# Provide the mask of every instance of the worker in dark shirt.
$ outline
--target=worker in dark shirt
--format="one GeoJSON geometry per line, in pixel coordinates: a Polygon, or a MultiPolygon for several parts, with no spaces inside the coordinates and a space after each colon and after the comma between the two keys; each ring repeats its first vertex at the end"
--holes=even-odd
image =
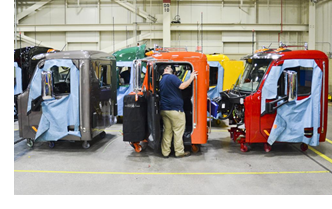
{"type": "Polygon", "coordinates": [[[188,87],[197,75],[197,72],[193,71],[187,81],[183,82],[176,76],[173,73],[173,68],[169,65],[165,67],[164,72],[162,78],[160,82],[160,105],[161,115],[163,120],[164,126],[164,130],[162,142],[161,147],[162,151],[162,155],[167,158],[171,151],[171,144],[173,135],[174,133],[174,141],[175,157],[182,157],[189,156],[191,152],[187,151],[185,152],[182,138],[185,130],[185,114],[183,108],[183,100],[181,90],[182,90],[188,87]]]}

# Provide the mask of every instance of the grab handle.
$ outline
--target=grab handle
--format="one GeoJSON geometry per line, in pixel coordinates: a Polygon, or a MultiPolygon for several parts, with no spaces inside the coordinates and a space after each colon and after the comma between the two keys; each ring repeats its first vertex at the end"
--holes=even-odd
{"type": "Polygon", "coordinates": [[[195,102],[194,106],[195,104],[195,108],[194,115],[195,113],[193,127],[195,129],[197,125],[197,115],[198,111],[197,98],[197,80],[198,79],[194,78],[195,82],[195,96],[194,94],[195,98],[195,102]]]}

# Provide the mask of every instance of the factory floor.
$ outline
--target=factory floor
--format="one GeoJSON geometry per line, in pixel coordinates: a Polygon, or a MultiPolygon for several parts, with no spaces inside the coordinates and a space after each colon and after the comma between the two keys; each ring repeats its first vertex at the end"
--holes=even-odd
{"type": "MultiPolygon", "coordinates": [[[[140,153],[136,153],[128,143],[123,142],[121,132],[123,124],[116,124],[106,130],[107,135],[104,139],[92,141],[90,149],[83,149],[80,142],[57,142],[54,148],[49,148],[48,143],[36,143],[33,149],[28,147],[25,140],[14,145],[14,195],[65,195],[82,194],[97,195],[120,194],[145,194],[149,195],[164,194],[189,194],[214,195],[227,194],[236,195],[240,194],[249,195],[278,194],[289,195],[300,194],[305,195],[332,194],[332,106],[329,102],[329,113],[327,139],[330,139],[316,147],[311,147],[305,152],[301,152],[299,144],[275,144],[270,152],[266,153],[261,144],[254,144],[249,152],[244,153],[240,151],[240,145],[232,142],[227,131],[227,122],[218,126],[214,125],[207,144],[202,145],[201,152],[184,158],[175,158],[174,155],[166,159],[156,154],[149,148],[140,153]]],[[[18,123],[14,122],[14,141],[19,140],[18,123]]]]}

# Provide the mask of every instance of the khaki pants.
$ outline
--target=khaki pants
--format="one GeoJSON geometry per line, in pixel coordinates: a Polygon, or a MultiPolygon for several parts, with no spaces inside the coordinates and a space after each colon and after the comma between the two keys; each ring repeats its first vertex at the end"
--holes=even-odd
{"type": "Polygon", "coordinates": [[[163,120],[164,125],[163,140],[162,138],[161,148],[163,156],[167,156],[170,154],[171,150],[171,145],[173,133],[174,135],[174,142],[175,156],[178,156],[184,153],[183,136],[185,129],[185,112],[173,111],[164,110],[160,112],[163,120]]]}

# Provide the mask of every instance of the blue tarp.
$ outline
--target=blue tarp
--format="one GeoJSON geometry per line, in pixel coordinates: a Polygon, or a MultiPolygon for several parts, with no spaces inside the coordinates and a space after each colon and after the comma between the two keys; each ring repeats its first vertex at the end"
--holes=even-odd
{"type": "Polygon", "coordinates": [[[224,91],[223,90],[223,84],[224,70],[220,63],[216,61],[215,61],[208,62],[209,66],[212,67],[218,67],[218,78],[217,85],[214,87],[210,87],[208,93],[208,98],[213,99],[219,96],[220,96],[220,92],[224,91]]]}
{"type": "Polygon", "coordinates": [[[311,87],[311,94],[308,98],[300,100],[293,101],[285,104],[277,109],[277,115],[275,119],[274,124],[267,142],[271,145],[276,141],[281,142],[289,142],[298,143],[302,142],[307,144],[311,146],[316,146],[319,144],[319,140],[320,134],[318,133],[318,129],[320,126],[320,109],[322,77],[322,72],[320,68],[316,64],[315,60],[285,60],[283,65],[281,71],[288,68],[296,67],[300,66],[309,68],[313,68],[313,71],[311,87]],[[313,128],[313,133],[312,137],[308,138],[304,135],[304,128],[313,128]]]}
{"type": "Polygon", "coordinates": [[[41,95],[42,84],[41,81],[41,72],[50,70],[51,67],[55,66],[59,66],[66,67],[70,68],[70,94],[60,99],[55,99],[44,101],[42,103],[42,114],[41,118],[36,135],[35,139],[39,141],[56,141],[68,135],[68,134],[77,136],[81,137],[79,129],[79,88],[80,72],[76,67],[71,60],[61,59],[56,60],[46,60],[44,65],[42,69],[38,68],[37,69],[34,75],[30,86],[30,90],[28,102],[28,112],[31,108],[31,101],[41,95]],[[74,131],[68,131],[68,126],[74,126],[74,131]]]}
{"type": "Polygon", "coordinates": [[[117,67],[129,67],[131,68],[130,73],[130,80],[129,85],[124,86],[120,86],[117,90],[117,96],[118,112],[118,116],[122,116],[123,114],[123,102],[124,96],[128,94],[133,91],[133,76],[132,76],[134,73],[133,65],[133,61],[127,61],[125,62],[117,62],[117,67]]]}
{"type": "Polygon", "coordinates": [[[265,111],[266,105],[266,100],[269,99],[275,99],[277,96],[277,86],[278,80],[283,71],[284,67],[283,69],[281,66],[273,66],[271,69],[262,89],[261,109],[261,114],[265,111]]]}
{"type": "Polygon", "coordinates": [[[17,62],[14,62],[14,68],[16,72],[16,85],[14,87],[14,95],[17,95],[22,93],[23,92],[22,87],[22,69],[19,67],[17,62]]]}
{"type": "MultiPolygon", "coordinates": [[[[218,78],[217,85],[214,87],[210,87],[207,94],[208,94],[208,98],[211,100],[215,98],[220,96],[220,92],[224,91],[223,90],[223,84],[224,70],[220,63],[216,61],[210,61],[208,63],[210,67],[217,67],[218,69],[218,78]]],[[[220,113],[218,113],[217,116],[212,115],[216,120],[220,115],[220,113]]],[[[210,117],[209,113],[208,112],[208,117],[210,117]]]]}

